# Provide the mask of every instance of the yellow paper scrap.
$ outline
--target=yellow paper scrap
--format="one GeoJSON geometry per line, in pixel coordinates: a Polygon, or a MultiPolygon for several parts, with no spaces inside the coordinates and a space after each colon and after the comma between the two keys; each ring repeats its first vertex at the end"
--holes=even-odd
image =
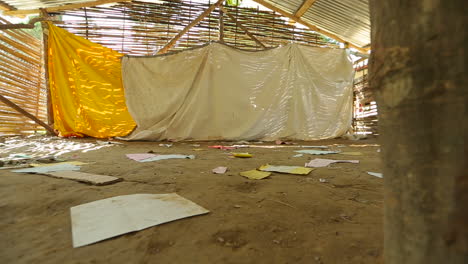
{"type": "Polygon", "coordinates": [[[206,149],[196,148],[191,150],[195,151],[203,151],[206,149]]]}
{"type": "Polygon", "coordinates": [[[264,172],[256,170],[249,170],[251,171],[240,172],[240,175],[246,177],[250,179],[254,179],[257,180],[265,178],[271,175],[271,173],[269,172],[264,172]]]}
{"type": "Polygon", "coordinates": [[[337,154],[347,155],[358,156],[362,155],[362,153],[360,152],[341,152],[337,154]]]}
{"type": "Polygon", "coordinates": [[[301,175],[306,175],[310,173],[310,172],[314,169],[310,168],[295,166],[274,166],[270,165],[266,164],[268,165],[264,165],[259,168],[260,171],[274,172],[301,175]]]}
{"type": "Polygon", "coordinates": [[[249,158],[253,157],[253,155],[248,153],[231,153],[234,157],[245,158],[249,158]]]}

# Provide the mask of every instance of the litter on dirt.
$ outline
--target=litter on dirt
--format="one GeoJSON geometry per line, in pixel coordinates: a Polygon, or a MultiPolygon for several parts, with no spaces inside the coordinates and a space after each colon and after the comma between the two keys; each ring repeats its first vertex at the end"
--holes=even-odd
{"type": "Polygon", "coordinates": [[[253,156],[252,154],[246,153],[231,153],[234,157],[243,158],[252,158],[253,156]]]}
{"type": "Polygon", "coordinates": [[[145,153],[141,154],[126,154],[126,156],[130,159],[140,162],[149,162],[162,160],[173,159],[195,159],[195,155],[186,155],[176,154],[162,155],[156,154],[145,153]]]}
{"type": "Polygon", "coordinates": [[[80,170],[80,166],[68,163],[60,163],[56,164],[51,164],[36,166],[35,167],[22,169],[14,170],[11,172],[20,173],[31,173],[46,174],[50,172],[65,171],[75,171],[80,170]]]}
{"type": "Polygon", "coordinates": [[[361,156],[362,154],[362,152],[341,152],[338,154],[346,155],[357,156],[361,156]]]}
{"type": "Polygon", "coordinates": [[[203,151],[206,149],[198,148],[196,148],[191,150],[195,151],[203,151]]]}
{"type": "Polygon", "coordinates": [[[267,164],[260,167],[258,170],[268,172],[274,172],[291,174],[300,175],[307,175],[314,169],[297,166],[277,166],[269,165],[267,164]]]}
{"type": "Polygon", "coordinates": [[[337,151],[321,150],[299,150],[294,152],[305,154],[318,155],[319,155],[336,154],[341,152],[337,151]]]}
{"type": "Polygon", "coordinates": [[[212,170],[212,172],[216,174],[222,174],[226,173],[226,172],[228,168],[226,167],[218,167],[212,170]]]}
{"type": "Polygon", "coordinates": [[[325,167],[333,163],[359,163],[359,160],[340,160],[326,159],[322,159],[318,158],[316,159],[309,161],[311,162],[305,163],[305,167],[311,167],[315,168],[320,167],[325,167]]]}
{"type": "Polygon", "coordinates": [[[91,184],[96,185],[106,185],[118,182],[122,180],[121,178],[114,177],[105,175],[101,175],[86,173],[75,171],[57,171],[53,172],[50,172],[44,175],[51,176],[57,178],[59,178],[68,179],[91,184]]]}
{"type": "Polygon", "coordinates": [[[367,172],[368,174],[379,178],[383,178],[383,174],[381,173],[371,172],[367,172]]]}
{"type": "Polygon", "coordinates": [[[96,140],[96,143],[99,145],[110,145],[114,144],[119,145],[123,145],[123,143],[114,141],[104,141],[96,140]]]}
{"type": "Polygon", "coordinates": [[[248,171],[240,172],[240,175],[247,178],[251,179],[258,180],[268,177],[271,175],[271,172],[266,172],[255,170],[250,170],[248,171]]]}
{"type": "Polygon", "coordinates": [[[236,147],[230,146],[215,145],[213,146],[207,146],[210,148],[216,149],[227,150],[231,150],[236,149],[236,147]]]}
{"type": "Polygon", "coordinates": [[[209,211],[202,207],[174,193],[169,194],[138,194],[118,196],[84,204],[70,208],[72,229],[73,247],[80,247],[131,232],[145,229],[157,225],[184,218],[208,213],[209,211]]]}

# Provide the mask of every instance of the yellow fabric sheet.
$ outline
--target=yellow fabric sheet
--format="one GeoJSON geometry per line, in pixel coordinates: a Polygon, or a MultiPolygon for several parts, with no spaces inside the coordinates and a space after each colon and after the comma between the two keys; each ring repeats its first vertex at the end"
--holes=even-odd
{"type": "Polygon", "coordinates": [[[124,91],[122,83],[121,64],[120,59],[123,55],[113,50],[87,40],[66,31],[49,23],[49,40],[48,57],[49,81],[54,119],[54,128],[58,130],[62,136],[87,136],[102,138],[127,135],[134,129],[135,123],[128,111],[125,101],[124,91]]]}

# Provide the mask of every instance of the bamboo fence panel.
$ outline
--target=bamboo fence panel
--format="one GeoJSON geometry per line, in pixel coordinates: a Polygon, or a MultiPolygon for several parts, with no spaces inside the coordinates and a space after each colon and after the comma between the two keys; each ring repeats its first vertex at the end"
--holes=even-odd
{"type": "MultiPolygon", "coordinates": [[[[41,41],[35,38],[23,30],[16,29],[14,30],[4,30],[0,31],[0,94],[4,96],[22,108],[38,118],[44,121],[46,120],[46,92],[44,76],[44,69],[42,61],[42,45],[41,41]]],[[[21,134],[31,134],[45,129],[10,107],[0,102],[0,135],[21,134]]],[[[7,20],[0,18],[0,24],[10,24],[7,20]]]]}
{"type": "MultiPolygon", "coordinates": [[[[57,25],[75,34],[125,54],[140,56],[154,55],[187,25],[197,17],[216,0],[207,1],[206,3],[193,2],[189,0],[161,0],[156,3],[142,2],[137,1],[121,3],[110,7],[91,7],[54,13],[50,15],[62,15],[64,19],[57,25]]],[[[280,14],[270,11],[264,11],[253,8],[245,8],[225,6],[226,10],[231,14],[267,47],[274,47],[292,42],[313,46],[338,47],[315,32],[290,25],[280,14]]],[[[213,41],[218,41],[219,33],[219,13],[216,9],[207,17],[201,21],[178,40],[176,44],[168,51],[177,51],[201,45],[213,41]]],[[[251,51],[262,50],[262,47],[246,35],[244,31],[231,21],[224,18],[224,43],[237,48],[251,51]]]]}

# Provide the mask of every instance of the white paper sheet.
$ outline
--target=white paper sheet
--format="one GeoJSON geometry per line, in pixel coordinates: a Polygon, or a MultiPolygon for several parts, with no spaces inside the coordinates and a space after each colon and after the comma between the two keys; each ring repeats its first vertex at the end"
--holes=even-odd
{"type": "Polygon", "coordinates": [[[297,150],[299,151],[294,151],[298,153],[299,153],[315,155],[319,155],[334,154],[340,153],[339,151],[335,151],[319,150],[297,150]]]}
{"type": "Polygon", "coordinates": [[[367,172],[368,174],[379,178],[383,178],[383,174],[381,173],[371,172],[367,172]]]}
{"type": "Polygon", "coordinates": [[[304,167],[325,167],[333,163],[359,163],[359,160],[340,160],[324,159],[319,159],[319,158],[312,160],[304,165],[306,166],[304,167]]]}
{"type": "Polygon", "coordinates": [[[198,205],[174,193],[168,194],[138,194],[119,196],[96,201],[84,204],[70,208],[72,227],[73,247],[78,247],[83,246],[131,232],[142,230],[149,227],[192,216],[209,213],[209,211],[198,205]]]}
{"type": "Polygon", "coordinates": [[[60,171],[75,171],[80,170],[80,166],[75,165],[67,163],[61,163],[61,164],[42,166],[40,166],[29,168],[14,170],[11,172],[20,173],[39,173],[37,174],[44,173],[60,171]]]}

